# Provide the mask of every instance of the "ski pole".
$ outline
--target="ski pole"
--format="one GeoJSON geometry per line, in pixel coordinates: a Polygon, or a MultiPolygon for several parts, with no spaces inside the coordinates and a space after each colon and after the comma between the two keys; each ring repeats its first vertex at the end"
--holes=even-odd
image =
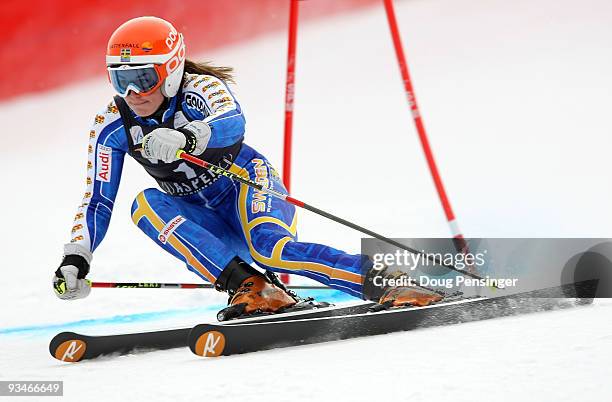
{"type": "Polygon", "coordinates": [[[484,280],[481,276],[457,268],[450,264],[445,263],[440,259],[410,247],[351,222],[327,212],[294,198],[288,195],[266,187],[261,184],[208,162],[189,154],[182,150],[177,151],[177,158],[185,160],[199,166],[203,167],[216,174],[221,175],[278,198],[286,201],[294,205],[310,211],[351,228],[367,235],[378,239],[399,248],[407,251],[416,255],[421,255],[429,261],[464,275],[475,279],[484,280]]]}
{"type": "MultiPolygon", "coordinates": [[[[145,289],[214,289],[214,285],[207,283],[166,283],[148,282],[144,283],[140,282],[90,282],[90,286],[93,288],[122,288],[145,289]]],[[[322,285],[290,285],[284,284],[285,288],[293,290],[333,290],[335,289],[322,285]]],[[[414,285],[416,286],[443,296],[444,293],[434,289],[416,284],[414,285]]]]}
{"type": "MultiPolygon", "coordinates": [[[[213,289],[214,285],[207,283],[196,284],[194,283],[167,283],[149,282],[145,283],[139,282],[91,282],[91,287],[96,288],[127,288],[150,289],[194,289],[198,288],[205,289],[213,289]]],[[[290,289],[313,290],[317,290],[332,289],[322,285],[286,285],[284,286],[290,289]]]]}

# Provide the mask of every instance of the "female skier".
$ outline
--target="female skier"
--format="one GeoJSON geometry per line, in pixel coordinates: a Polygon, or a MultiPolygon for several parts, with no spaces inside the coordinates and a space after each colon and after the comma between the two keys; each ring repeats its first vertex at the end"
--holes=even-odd
{"type": "Polygon", "coordinates": [[[265,275],[250,265],[253,261],[264,270],[302,275],[357,297],[394,305],[414,304],[423,305],[439,300],[439,295],[424,293],[413,288],[383,288],[372,285],[371,276],[389,273],[371,270],[372,264],[366,256],[348,254],[325,245],[297,242],[296,212],[293,205],[212,173],[206,169],[177,158],[177,151],[181,150],[284,193],[285,189],[277,173],[264,156],[244,143],[245,121],[240,105],[226,84],[232,82],[231,69],[186,60],[184,37],[167,21],[154,17],[139,17],[126,22],[113,33],[107,45],[106,61],[109,79],[117,95],[96,117],[89,136],[87,171],[87,191],[74,219],[71,241],[65,245],[63,259],[52,281],[58,298],[70,300],[86,297],[91,289],[86,277],[89,272],[93,252],[104,238],[111,216],[126,153],[136,160],[157,182],[162,191],[150,187],[138,194],[131,208],[133,222],[162,248],[184,262],[191,271],[230,295],[228,318],[255,312],[277,312],[287,310],[300,300],[269,275],[265,275]]]}

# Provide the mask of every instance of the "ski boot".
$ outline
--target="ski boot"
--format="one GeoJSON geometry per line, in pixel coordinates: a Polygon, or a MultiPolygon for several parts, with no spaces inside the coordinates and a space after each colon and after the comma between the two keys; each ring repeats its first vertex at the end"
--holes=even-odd
{"type": "Polygon", "coordinates": [[[423,307],[441,301],[445,295],[431,289],[427,289],[416,285],[405,272],[400,271],[388,272],[388,266],[381,269],[370,269],[366,275],[363,287],[363,294],[369,300],[375,301],[379,304],[372,307],[372,311],[378,311],[395,307],[416,306],[423,307]]]}
{"type": "Polygon", "coordinates": [[[317,303],[312,298],[302,299],[294,292],[287,289],[273,272],[262,274],[241,259],[235,258],[222,272],[215,284],[216,290],[227,291],[229,295],[228,306],[217,313],[218,321],[226,321],[230,319],[289,312],[329,306],[329,303],[317,303]]]}

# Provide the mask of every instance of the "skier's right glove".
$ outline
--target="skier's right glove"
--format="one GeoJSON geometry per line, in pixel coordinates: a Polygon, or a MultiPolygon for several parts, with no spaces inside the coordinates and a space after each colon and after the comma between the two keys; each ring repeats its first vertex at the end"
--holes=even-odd
{"type": "Polygon", "coordinates": [[[57,269],[53,278],[53,288],[57,297],[63,300],[74,300],[84,298],[88,296],[91,290],[91,282],[85,278],[88,273],[92,255],[88,250],[77,244],[66,244],[64,248],[64,256],[59,268],[57,269]]]}

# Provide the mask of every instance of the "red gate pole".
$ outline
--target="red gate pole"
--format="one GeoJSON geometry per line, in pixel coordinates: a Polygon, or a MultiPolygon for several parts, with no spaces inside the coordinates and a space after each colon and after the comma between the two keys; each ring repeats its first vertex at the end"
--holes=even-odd
{"type": "Polygon", "coordinates": [[[416,99],[401,41],[401,40],[392,0],[383,0],[396,54],[406,93],[414,121],[418,134],[428,165],[433,180],[456,246],[458,251],[465,250],[466,244],[458,224],[447,195],[431,149],[419,108],[416,99]]]}
{"type": "MultiPolygon", "coordinates": [[[[293,111],[294,107],[295,77],[296,52],[297,42],[298,12],[298,0],[291,0],[289,18],[288,43],[287,68],[285,98],[284,144],[283,167],[283,182],[288,192],[291,193],[291,166],[292,144],[293,111]]],[[[281,279],[285,285],[289,283],[289,274],[280,274],[281,279]]]]}
{"type": "Polygon", "coordinates": [[[298,0],[291,0],[290,5],[288,43],[287,66],[285,101],[284,141],[283,172],[283,182],[288,192],[291,193],[291,166],[292,144],[293,113],[294,107],[295,79],[296,52],[297,44],[298,10],[298,0]]]}

